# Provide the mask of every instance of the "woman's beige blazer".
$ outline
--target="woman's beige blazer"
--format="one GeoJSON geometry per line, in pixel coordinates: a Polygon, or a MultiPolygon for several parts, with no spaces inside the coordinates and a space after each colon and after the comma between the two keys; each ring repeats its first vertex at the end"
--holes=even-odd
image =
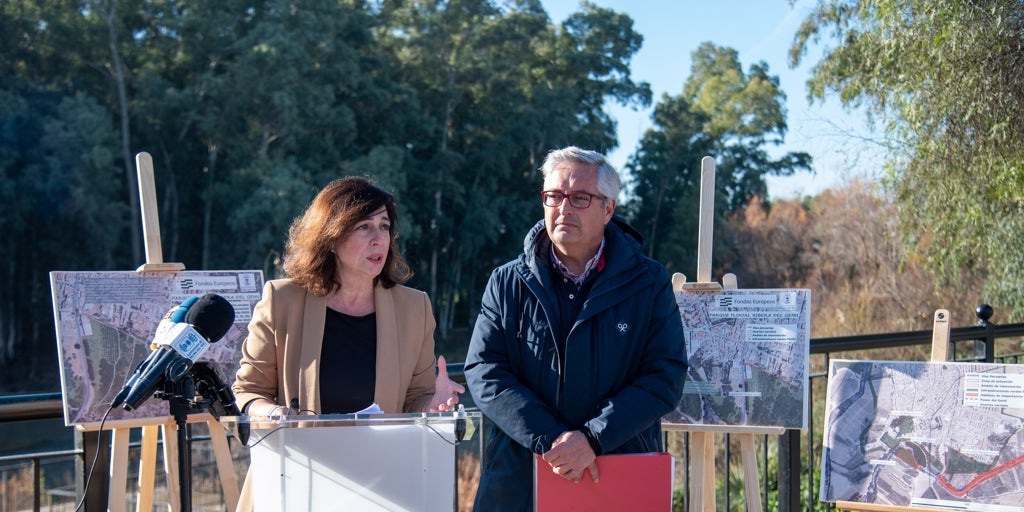
{"type": "MultiPolygon", "coordinates": [[[[321,409],[319,375],[322,370],[319,364],[326,312],[326,298],[313,295],[289,279],[267,281],[261,300],[254,309],[247,338],[243,344],[241,363],[232,388],[239,408],[243,410],[254,399],[262,397],[288,407],[296,397],[301,410],[319,414],[321,409]]],[[[427,293],[398,285],[388,289],[378,285],[374,288],[377,334],[375,401],[385,413],[415,412],[424,411],[434,392],[435,368],[433,335],[435,323],[427,293]]]]}
{"type": "MultiPolygon", "coordinates": [[[[243,410],[252,401],[261,397],[289,407],[294,397],[298,399],[299,408],[306,413],[320,413],[319,361],[326,315],[326,298],[312,295],[289,279],[267,281],[261,299],[254,309],[247,338],[243,344],[241,363],[232,388],[239,408],[243,410]]],[[[434,392],[435,377],[434,338],[435,323],[428,297],[424,292],[398,285],[387,290],[378,284],[374,289],[377,330],[375,401],[385,413],[417,412],[426,410],[434,392]]],[[[236,511],[240,512],[253,510],[251,472],[247,472],[236,511]]]]}

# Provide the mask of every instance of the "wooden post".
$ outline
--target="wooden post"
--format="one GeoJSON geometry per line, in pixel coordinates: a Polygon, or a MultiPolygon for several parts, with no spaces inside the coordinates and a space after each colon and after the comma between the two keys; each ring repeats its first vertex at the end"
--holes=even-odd
{"type": "Polygon", "coordinates": [[[697,277],[697,283],[711,283],[711,267],[713,240],[712,236],[714,219],[715,183],[716,175],[715,160],[709,156],[704,156],[701,161],[701,184],[699,210],[697,277]]]}
{"type": "Polygon", "coordinates": [[[147,461],[155,461],[157,454],[157,438],[159,434],[160,427],[157,425],[146,425],[142,427],[142,442],[140,458],[141,461],[140,466],[137,485],[140,490],[137,502],[137,510],[141,511],[148,510],[152,510],[153,498],[153,483],[155,480],[155,463],[147,463],[147,461]]]}
{"type": "Polygon", "coordinates": [[[152,157],[147,153],[141,152],[136,155],[136,162],[139,187],[141,214],[146,257],[147,262],[136,270],[141,273],[154,272],[177,272],[186,269],[183,263],[163,263],[162,244],[160,235],[159,216],[155,188],[155,182],[152,157]]]}
{"type": "Polygon", "coordinates": [[[118,428],[111,429],[111,445],[110,486],[108,508],[109,512],[124,512],[125,508],[126,485],[128,461],[128,447],[130,432],[130,428],[118,428]]]}

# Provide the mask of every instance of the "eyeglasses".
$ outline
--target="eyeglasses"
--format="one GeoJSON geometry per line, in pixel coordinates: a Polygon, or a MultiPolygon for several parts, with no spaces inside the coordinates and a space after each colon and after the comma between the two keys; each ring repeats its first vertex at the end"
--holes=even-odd
{"type": "Polygon", "coordinates": [[[584,192],[564,192],[557,190],[548,190],[540,192],[543,199],[543,204],[548,207],[559,207],[563,202],[563,200],[567,198],[571,206],[578,209],[585,209],[589,207],[594,197],[598,198],[602,200],[607,200],[606,196],[584,192]]]}

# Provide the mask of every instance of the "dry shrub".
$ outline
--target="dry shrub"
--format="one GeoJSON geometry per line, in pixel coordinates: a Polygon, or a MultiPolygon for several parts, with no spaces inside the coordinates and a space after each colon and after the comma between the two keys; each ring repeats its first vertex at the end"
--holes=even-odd
{"type": "MultiPolygon", "coordinates": [[[[954,326],[973,325],[976,321],[974,311],[980,301],[981,278],[967,275],[952,287],[938,288],[935,281],[904,247],[897,231],[895,205],[875,184],[854,180],[839,188],[825,191],[805,204],[795,200],[779,201],[769,204],[756,197],[745,210],[727,219],[722,245],[728,247],[719,263],[723,272],[735,273],[741,288],[809,288],[812,292],[812,338],[931,329],[935,309],[949,309],[954,326]]],[[[919,349],[900,349],[884,358],[920,358],[919,349]]]]}
{"type": "Polygon", "coordinates": [[[29,510],[33,509],[34,493],[34,485],[32,468],[29,464],[19,467],[10,467],[0,470],[4,483],[0,488],[0,500],[3,510],[29,510]]]}
{"type": "Polygon", "coordinates": [[[471,512],[479,483],[481,464],[479,456],[474,452],[464,452],[459,455],[458,459],[457,480],[458,506],[459,512],[471,512]]]}

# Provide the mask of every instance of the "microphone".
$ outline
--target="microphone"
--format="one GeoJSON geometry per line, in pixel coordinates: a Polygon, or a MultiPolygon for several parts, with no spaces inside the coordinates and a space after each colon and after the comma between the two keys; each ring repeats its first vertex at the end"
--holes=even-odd
{"type": "MultiPolygon", "coordinates": [[[[207,350],[210,343],[218,341],[230,328],[234,321],[234,309],[227,300],[218,295],[210,293],[189,304],[182,322],[161,322],[153,342],[156,347],[155,353],[150,355],[149,364],[140,365],[126,387],[131,387],[123,399],[123,408],[128,411],[135,410],[144,402],[167,380],[176,383],[192,369],[193,362],[207,350]]],[[[171,315],[171,320],[175,318],[180,309],[171,315]]]]}
{"type": "Polygon", "coordinates": [[[145,369],[167,354],[163,351],[158,350],[159,346],[156,342],[173,324],[183,322],[188,311],[200,298],[196,296],[189,296],[179,305],[172,307],[161,320],[155,334],[155,340],[151,344],[152,350],[144,361],[139,364],[120,392],[116,395],[110,407],[115,408],[123,404],[128,394],[137,383],[141,376],[145,373],[145,369]]]}

